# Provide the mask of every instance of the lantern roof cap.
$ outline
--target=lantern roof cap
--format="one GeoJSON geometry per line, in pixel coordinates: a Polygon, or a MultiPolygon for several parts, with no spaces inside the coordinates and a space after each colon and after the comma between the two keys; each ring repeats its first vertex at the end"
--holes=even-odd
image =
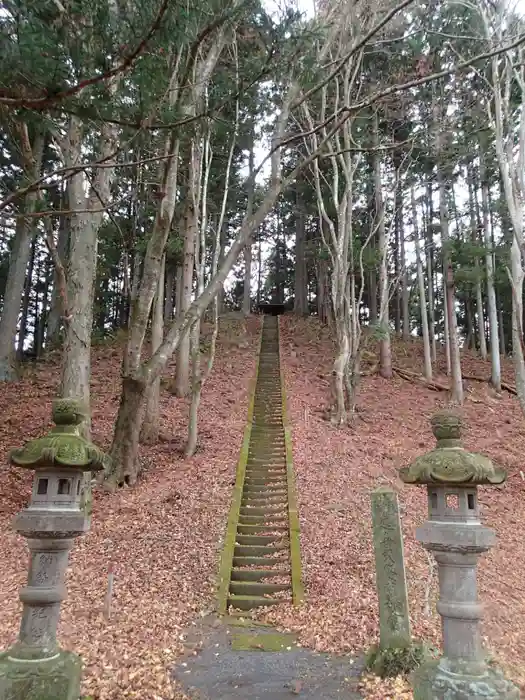
{"type": "Polygon", "coordinates": [[[80,425],[88,417],[88,413],[81,401],[74,399],[55,399],[52,405],[52,418],[55,425],[46,436],[29,441],[21,448],[13,450],[10,455],[10,462],[17,466],[32,469],[43,469],[47,468],[72,469],[87,471],[101,471],[104,467],[105,454],[89,441],[83,438],[80,432],[80,425]]]}
{"type": "Polygon", "coordinates": [[[445,409],[434,414],[430,421],[433,433],[437,442],[436,447],[427,453],[418,457],[408,466],[401,469],[399,473],[403,482],[410,484],[494,485],[503,483],[507,477],[505,470],[497,466],[487,457],[481,454],[467,451],[462,445],[461,438],[463,423],[460,415],[456,411],[445,409]]]}

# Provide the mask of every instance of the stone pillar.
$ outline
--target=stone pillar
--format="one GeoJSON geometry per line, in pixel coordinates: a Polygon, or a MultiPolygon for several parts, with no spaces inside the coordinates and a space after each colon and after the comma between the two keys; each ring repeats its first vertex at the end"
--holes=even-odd
{"type": "Polygon", "coordinates": [[[495,542],[495,532],[481,524],[478,504],[477,489],[479,485],[502,484],[507,474],[483,455],[467,452],[461,445],[461,420],[455,412],[443,411],[434,415],[431,421],[437,445],[434,450],[416,459],[410,466],[400,470],[400,476],[405,483],[427,485],[429,518],[416,532],[417,540],[434,555],[438,566],[439,582],[439,598],[437,609],[442,619],[443,655],[439,661],[426,663],[413,674],[414,700],[519,700],[519,690],[496,669],[488,666],[482,647],[479,626],[482,614],[482,605],[478,599],[477,586],[477,565],[480,555],[489,550],[495,542]]]}
{"type": "Polygon", "coordinates": [[[411,638],[402,535],[397,494],[394,490],[387,487],[381,487],[371,493],[372,522],[379,608],[380,638],[380,648],[385,649],[411,646],[411,638]]]}
{"type": "Polygon", "coordinates": [[[27,585],[19,591],[23,609],[19,638],[12,648],[0,655],[0,700],[78,700],[80,691],[81,662],[78,656],[60,649],[56,637],[61,602],[67,594],[64,583],[69,554],[75,538],[89,530],[89,521],[81,507],[81,483],[84,472],[98,471],[103,468],[103,453],[80,436],[79,427],[85,417],[81,405],[74,400],[56,400],[53,405],[53,419],[56,425],[47,436],[32,441],[10,455],[12,463],[18,466],[36,470],[30,505],[14,518],[14,528],[27,539],[30,552],[30,562],[27,585]]]}

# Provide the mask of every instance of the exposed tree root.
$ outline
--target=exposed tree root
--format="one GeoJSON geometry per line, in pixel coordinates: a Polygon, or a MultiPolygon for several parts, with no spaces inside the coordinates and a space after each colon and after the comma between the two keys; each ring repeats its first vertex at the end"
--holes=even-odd
{"type": "Polygon", "coordinates": [[[413,383],[418,382],[424,385],[428,388],[434,391],[450,391],[450,387],[448,385],[442,384],[433,380],[427,380],[421,375],[396,366],[392,366],[392,371],[402,378],[413,383]]]}
{"type": "MultiPolygon", "coordinates": [[[[418,382],[424,385],[428,388],[434,391],[450,391],[450,387],[448,385],[442,384],[433,380],[427,380],[420,374],[395,366],[392,367],[393,372],[402,378],[413,383],[418,382]]],[[[463,375],[463,380],[472,381],[476,381],[490,384],[490,378],[485,378],[474,375],[463,375]]],[[[506,382],[501,382],[502,389],[514,395],[517,395],[516,387],[506,382]]]]}

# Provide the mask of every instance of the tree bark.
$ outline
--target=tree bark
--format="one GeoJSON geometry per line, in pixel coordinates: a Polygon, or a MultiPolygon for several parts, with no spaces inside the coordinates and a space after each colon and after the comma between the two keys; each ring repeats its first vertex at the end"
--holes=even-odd
{"type": "MultiPolygon", "coordinates": [[[[374,223],[378,233],[378,251],[380,260],[379,277],[379,319],[381,336],[379,349],[380,365],[380,375],[389,380],[392,376],[392,367],[389,310],[389,290],[387,257],[388,253],[388,242],[385,229],[384,211],[379,152],[373,155],[374,161],[375,218],[374,223]]],[[[374,143],[378,144],[378,118],[376,113],[374,120],[374,143]]]]}
{"type": "MultiPolygon", "coordinates": [[[[488,354],[487,349],[485,327],[480,265],[479,257],[476,254],[474,263],[476,275],[475,287],[476,293],[476,310],[478,331],[479,345],[480,352],[482,359],[487,359],[488,354]]],[[[470,162],[467,169],[468,180],[471,239],[474,245],[478,244],[477,199],[475,187],[474,172],[474,166],[470,162]]]]}
{"type": "Polygon", "coordinates": [[[112,491],[125,485],[131,486],[136,483],[139,472],[139,438],[145,407],[145,401],[147,386],[145,381],[129,377],[123,377],[122,383],[120,404],[115,425],[112,444],[110,466],[104,484],[106,489],[112,491]]]}
{"type": "Polygon", "coordinates": [[[21,314],[18,336],[18,358],[21,359],[23,355],[27,332],[27,328],[32,287],[35,262],[36,248],[36,235],[34,235],[31,241],[30,248],[30,257],[25,280],[21,314]]]}
{"type": "MultiPolygon", "coordinates": [[[[143,420],[140,439],[143,444],[152,444],[157,442],[159,437],[160,423],[160,375],[147,387],[146,407],[143,420]]],[[[164,314],[164,284],[165,256],[162,262],[157,291],[153,306],[151,328],[151,343],[152,355],[156,352],[161,345],[163,340],[164,326],[163,318],[164,314]]]]}
{"type": "MultiPolygon", "coordinates": [[[[62,281],[56,267],[54,267],[53,288],[50,313],[48,320],[48,327],[46,347],[49,349],[57,348],[60,343],[60,335],[62,327],[63,303],[61,284],[62,281]]],[[[65,270],[67,266],[68,253],[69,245],[69,229],[67,216],[61,215],[56,249],[60,261],[65,270]]],[[[61,208],[68,209],[67,197],[64,192],[61,201],[61,208]]]]}
{"type": "Polygon", "coordinates": [[[416,203],[413,186],[411,189],[411,201],[416,259],[421,320],[424,354],[424,369],[423,373],[426,380],[432,380],[432,365],[430,341],[428,323],[425,284],[421,255],[416,203]]]}
{"type": "Polygon", "coordinates": [[[308,314],[307,282],[306,247],[306,232],[305,228],[306,218],[304,203],[299,193],[296,191],[296,219],[295,217],[296,229],[295,264],[294,287],[294,313],[300,316],[304,316],[308,314]]]}
{"type": "Polygon", "coordinates": [[[429,309],[429,334],[430,338],[432,362],[436,364],[437,356],[437,347],[435,325],[435,305],[434,282],[434,248],[433,231],[434,215],[432,182],[428,181],[427,189],[428,219],[426,229],[426,266],[429,309]]]}
{"type": "MultiPolygon", "coordinates": [[[[192,156],[190,156],[186,205],[183,258],[180,291],[178,298],[179,304],[176,315],[183,314],[188,310],[192,300],[195,251],[195,238],[197,234],[197,225],[191,192],[191,179],[196,176],[192,162],[192,156]]],[[[189,393],[190,385],[190,336],[189,331],[182,338],[177,350],[175,388],[175,392],[178,397],[184,397],[189,393]]],[[[194,149],[193,141],[189,151],[194,149]]]]}
{"type": "Polygon", "coordinates": [[[166,261],[165,268],[165,276],[166,280],[165,285],[164,318],[164,322],[168,324],[172,321],[174,308],[174,295],[176,288],[176,268],[173,263],[166,261]]]}
{"type": "Polygon", "coordinates": [[[494,257],[489,212],[489,189],[485,161],[485,154],[482,145],[480,145],[480,171],[482,206],[482,220],[484,243],[486,249],[485,256],[487,291],[487,298],[490,344],[491,370],[491,382],[496,391],[501,392],[501,371],[497,304],[494,283],[494,257]]]}
{"type": "Polygon", "coordinates": [[[408,285],[408,272],[406,262],[403,211],[403,196],[401,175],[400,173],[401,163],[397,169],[396,194],[396,209],[395,214],[397,218],[396,227],[399,245],[400,278],[398,284],[400,285],[402,324],[402,335],[403,341],[408,342],[410,338],[409,290],[408,285]]]}
{"type": "MultiPolygon", "coordinates": [[[[247,316],[251,313],[251,287],[252,265],[252,249],[254,241],[251,237],[244,248],[244,274],[243,295],[242,310],[244,315],[247,316]]],[[[254,127],[253,122],[250,125],[249,167],[248,186],[246,212],[246,216],[250,216],[253,210],[255,190],[254,169],[254,127]]]]}
{"type": "Polygon", "coordinates": [[[460,351],[458,339],[457,320],[455,306],[455,287],[450,248],[449,219],[445,180],[441,162],[442,155],[441,138],[441,118],[438,102],[434,96],[433,103],[433,111],[435,134],[435,142],[437,177],[439,192],[439,203],[444,265],[443,271],[446,300],[446,307],[451,367],[451,402],[461,405],[463,401],[463,386],[461,372],[460,351]]]}
{"type": "Polygon", "coordinates": [[[516,236],[513,236],[511,251],[512,298],[512,355],[516,379],[516,390],[519,402],[523,413],[525,414],[525,360],[523,350],[523,287],[524,275],[521,252],[516,236]]]}
{"type": "MultiPolygon", "coordinates": [[[[16,223],[15,235],[9,259],[9,267],[4,298],[4,302],[0,324],[0,381],[15,381],[18,377],[15,343],[19,316],[27,268],[31,250],[31,239],[35,233],[34,220],[29,217],[19,217],[16,223]]],[[[26,124],[21,124],[19,128],[24,176],[21,183],[22,186],[37,179],[41,172],[45,138],[43,134],[37,134],[32,145],[30,143],[26,124]]],[[[31,214],[34,210],[37,200],[37,192],[30,192],[21,200],[21,213],[31,214]]]]}
{"type": "MultiPolygon", "coordinates": [[[[93,314],[94,285],[96,272],[98,231],[103,219],[101,209],[110,199],[110,189],[114,173],[112,167],[97,169],[93,185],[87,198],[84,192],[84,177],[82,172],[71,175],[68,184],[68,202],[73,212],[70,218],[70,246],[67,270],[67,298],[72,312],[65,329],[60,395],[65,398],[76,398],[82,400],[90,416],[90,380],[91,366],[90,361],[93,314]]],[[[64,147],[66,165],[70,167],[80,163],[83,138],[83,125],[77,117],[71,117],[67,142],[64,147]]],[[[101,130],[98,158],[104,158],[109,166],[113,161],[108,158],[115,148],[117,133],[116,126],[104,123],[101,130]]],[[[85,427],[87,435],[90,430],[90,420],[85,427]]]]}
{"type": "Polygon", "coordinates": [[[242,309],[243,314],[246,316],[250,315],[251,311],[251,286],[252,264],[252,250],[253,242],[250,240],[243,250],[244,260],[243,294],[242,309]]]}

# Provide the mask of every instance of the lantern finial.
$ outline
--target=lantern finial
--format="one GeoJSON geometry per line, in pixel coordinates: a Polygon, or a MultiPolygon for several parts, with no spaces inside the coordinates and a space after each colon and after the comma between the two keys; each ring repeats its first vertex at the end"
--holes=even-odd
{"type": "Polygon", "coordinates": [[[454,410],[444,409],[435,413],[432,417],[430,421],[433,433],[437,442],[437,447],[445,447],[460,446],[461,436],[463,426],[463,422],[460,415],[454,410]]]}
{"type": "Polygon", "coordinates": [[[52,420],[57,425],[79,426],[88,416],[88,412],[82,402],[77,399],[65,399],[61,398],[53,400],[52,407],[52,420]]]}

